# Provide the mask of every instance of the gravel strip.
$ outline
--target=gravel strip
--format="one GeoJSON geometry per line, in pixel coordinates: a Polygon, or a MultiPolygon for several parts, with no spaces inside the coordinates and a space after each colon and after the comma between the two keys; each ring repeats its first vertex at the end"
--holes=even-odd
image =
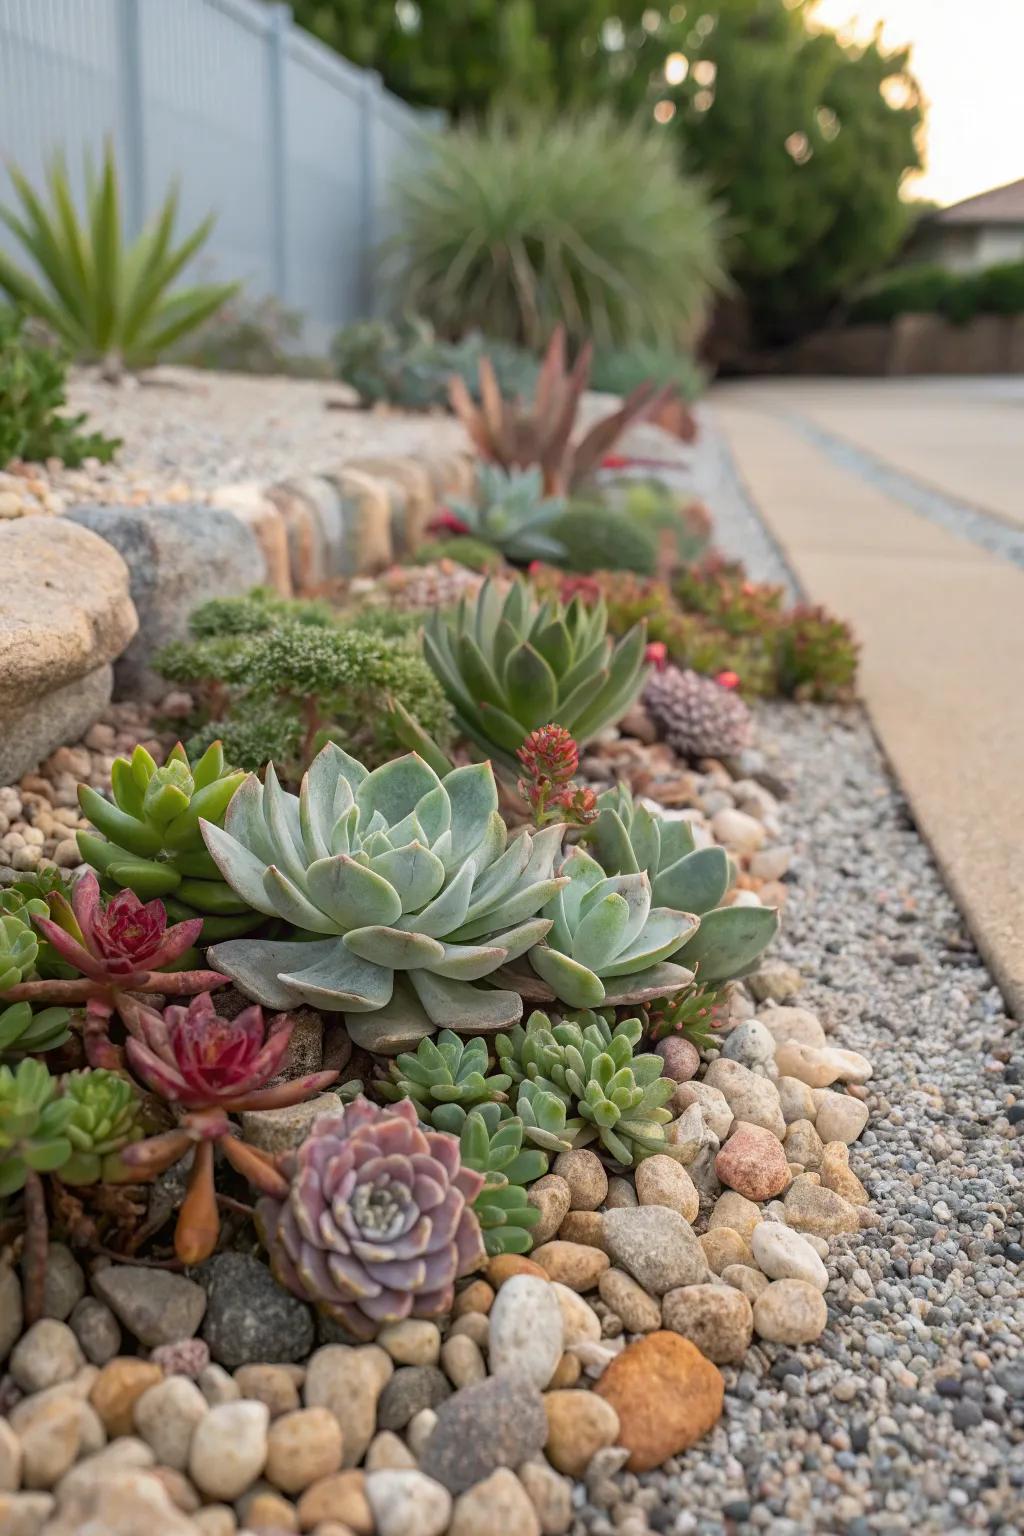
{"type": "Polygon", "coordinates": [[[1001,558],[1024,568],[1024,529],[1005,520],[997,515],[951,497],[895,468],[879,458],[795,412],[786,411],[783,419],[842,469],[865,480],[875,488],[941,527],[1001,558]]]}
{"type": "Polygon", "coordinates": [[[892,781],[861,711],[783,705],[762,708],[762,734],[781,743],[798,780],[782,808],[783,835],[798,851],[777,957],[796,963],[806,979],[797,1001],[816,1011],[838,1044],[861,1051],[874,1063],[869,1124],[850,1161],[872,1196],[872,1227],[831,1244],[828,1329],[816,1345],[795,1349],[755,1344],[740,1368],[726,1368],[726,1412],[713,1433],[668,1467],[638,1479],[625,1474],[592,1486],[575,1530],[633,1536],[647,1528],[683,1536],[805,1533],[988,1532],[1009,1536],[1024,1524],[1024,1287],[1021,1282],[1024,1175],[1014,1124],[1024,1118],[1024,1049],[892,781]]]}

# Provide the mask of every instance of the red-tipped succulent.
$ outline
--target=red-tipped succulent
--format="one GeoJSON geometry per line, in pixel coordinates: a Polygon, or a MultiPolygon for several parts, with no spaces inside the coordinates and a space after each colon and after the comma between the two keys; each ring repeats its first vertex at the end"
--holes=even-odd
{"type": "Polygon", "coordinates": [[[471,531],[468,525],[448,508],[441,508],[428,526],[428,531],[437,534],[445,533],[459,536],[468,535],[471,531]]]}
{"type": "Polygon", "coordinates": [[[275,1016],[265,1027],[261,1008],[252,1006],[230,1021],[218,1016],[208,992],[194,998],[187,1007],[171,1005],[160,1012],[126,999],[121,1014],[130,1032],[126,1053],[129,1066],[154,1094],[166,1101],[179,1116],[178,1128],[132,1145],[126,1161],[142,1177],[154,1177],[195,1147],[192,1168],[175,1235],[175,1250],[186,1263],[198,1263],[215,1249],[219,1228],[213,1173],[213,1147],[218,1144],[229,1163],[263,1193],[280,1199],[288,1186],[270,1157],[238,1139],[228,1113],[294,1106],[330,1085],[337,1078],[337,1071],[322,1071],[270,1087],[266,1083],[278,1071],[291,1039],[295,1021],[285,1015],[275,1016]]]}
{"type": "Polygon", "coordinates": [[[86,1004],[84,1039],[90,1066],[118,1069],[121,1058],[106,1036],[109,1019],[115,1010],[121,1010],[124,993],[156,991],[174,995],[192,995],[224,984],[228,978],[213,970],[166,970],[162,968],[180,961],[199,936],[203,920],[198,918],[169,926],[163,903],[158,898],[144,904],[132,890],[122,889],[104,905],[97,878],[91,871],[76,882],[70,903],[58,892],[48,896],[50,917],[33,914],[33,921],[59,957],[81,974],[73,979],[36,979],[22,982],[4,992],[4,1001],[46,1001],[65,1005],[86,1004]]]}

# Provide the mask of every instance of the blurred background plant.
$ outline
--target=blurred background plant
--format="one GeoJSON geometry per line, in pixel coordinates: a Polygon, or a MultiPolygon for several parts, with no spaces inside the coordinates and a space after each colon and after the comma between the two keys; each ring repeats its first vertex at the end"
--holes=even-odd
{"type": "Polygon", "coordinates": [[[376,319],[357,322],[340,330],[332,343],[332,359],[337,376],[356,390],[364,407],[383,403],[406,409],[449,409],[448,384],[453,374],[461,378],[475,400],[479,401],[479,363],[487,355],[504,394],[526,395],[533,391],[538,366],[536,357],[529,351],[470,332],[455,342],[439,340],[431,323],[416,315],[392,321],[376,319]]]}
{"type": "Polygon", "coordinates": [[[283,306],[271,295],[255,301],[243,292],[228,299],[178,351],[176,359],[191,366],[249,374],[327,379],[332,371],[327,358],[306,353],[302,348],[303,320],[301,313],[283,306]]]}
{"type": "Polygon", "coordinates": [[[66,363],[64,357],[41,338],[34,339],[22,316],[14,310],[0,305],[0,470],[15,459],[38,463],[54,456],[73,468],[89,457],[109,463],[120,445],[119,440],[83,430],[87,419],[83,413],[70,416],[61,413],[66,403],[66,363]]]}
{"type": "Polygon", "coordinates": [[[577,344],[591,338],[602,345],[631,344],[668,336],[685,338],[700,320],[713,291],[725,282],[718,251],[721,220],[700,183],[681,172],[671,141],[651,129],[601,108],[584,113],[507,115],[495,111],[481,124],[462,124],[436,138],[431,157],[396,180],[397,229],[389,248],[389,271],[396,293],[449,336],[473,327],[506,341],[539,349],[559,323],[577,344]]]}
{"type": "Polygon", "coordinates": [[[7,167],[21,207],[0,206],[0,217],[15,236],[30,264],[27,270],[0,252],[0,286],[20,308],[44,322],[79,360],[98,362],[109,379],[152,363],[188,333],[195,330],[239,289],[235,282],[175,289],[177,279],[203,246],[212,228],[212,215],[174,246],[178,193],[174,188],[135,241],[124,238],[118,172],[112,143],[107,142],[99,172],[87,159],[84,209],[76,207],[65,162],[60,154],[51,158],[46,179],[46,202],[14,165],[7,167]]]}

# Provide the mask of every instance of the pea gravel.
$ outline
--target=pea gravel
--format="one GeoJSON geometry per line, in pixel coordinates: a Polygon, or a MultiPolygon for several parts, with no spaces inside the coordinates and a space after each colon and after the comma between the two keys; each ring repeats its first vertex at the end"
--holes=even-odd
{"type": "MultiPolygon", "coordinates": [[[[1024,1115],[1024,1048],[890,777],[861,711],[774,705],[760,711],[762,736],[783,746],[797,782],[782,808],[783,836],[797,851],[777,955],[796,964],[806,980],[797,1000],[816,1011],[837,1043],[864,1052],[875,1065],[869,1096],[872,1117],[850,1160],[872,1195],[872,1226],[831,1243],[828,1328],[817,1344],[797,1349],[755,1344],[739,1368],[726,1368],[725,1414],[715,1430],[683,1456],[649,1475],[593,1476],[580,1497],[574,1536],[636,1536],[648,1529],[680,1536],[920,1533],[990,1532],[1007,1536],[1024,1528],[1024,1183],[1016,1125],[1024,1115]]],[[[611,1472],[619,1452],[602,1453],[611,1472]]]]}

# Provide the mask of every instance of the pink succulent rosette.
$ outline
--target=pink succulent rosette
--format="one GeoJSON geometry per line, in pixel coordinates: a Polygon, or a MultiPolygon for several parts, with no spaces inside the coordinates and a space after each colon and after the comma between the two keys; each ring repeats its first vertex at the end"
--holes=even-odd
{"type": "Polygon", "coordinates": [[[321,1117],[306,1140],[282,1165],[291,1183],[285,1200],[261,1199],[256,1213],[278,1281],[340,1322],[355,1338],[372,1338],[382,1325],[411,1317],[435,1317],[452,1307],[455,1280],[481,1266],[486,1258],[480,1228],[471,1205],[484,1184],[484,1175],[461,1165],[458,1139],[422,1126],[409,1099],[381,1109],[360,1096],[340,1114],[321,1117]]]}
{"type": "Polygon", "coordinates": [[[197,918],[168,927],[165,907],[158,898],[144,904],[132,890],[124,889],[112,897],[104,909],[97,878],[91,871],[75,883],[70,909],[64,902],[61,922],[36,916],[35,924],[61,957],[90,980],[123,986],[179,959],[197,940],[204,920],[197,918]]]}

